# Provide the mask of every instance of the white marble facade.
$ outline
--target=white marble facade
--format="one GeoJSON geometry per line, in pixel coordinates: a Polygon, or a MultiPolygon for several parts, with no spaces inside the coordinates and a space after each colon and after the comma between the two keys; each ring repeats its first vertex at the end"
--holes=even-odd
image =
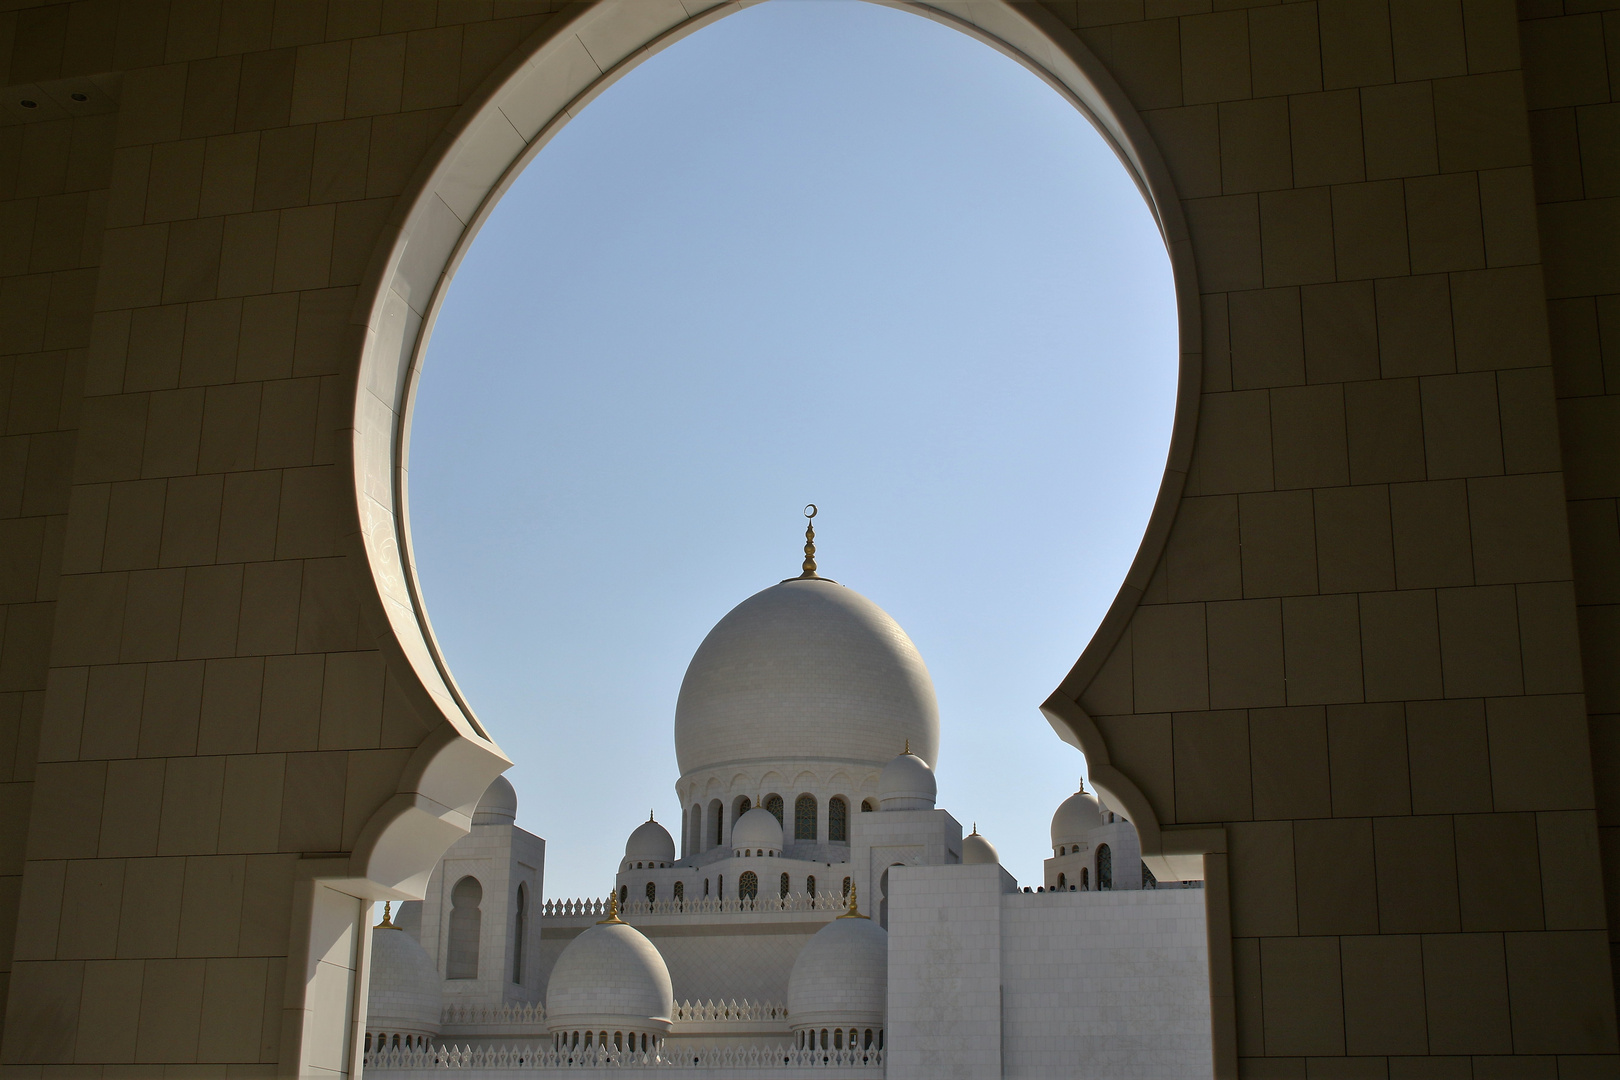
{"type": "Polygon", "coordinates": [[[635,828],[618,860],[615,893],[602,900],[543,900],[544,840],[515,826],[517,795],[503,778],[487,791],[468,834],[445,853],[422,901],[404,904],[391,923],[373,930],[367,1073],[387,1077],[445,1068],[502,1078],[518,1068],[608,1071],[651,1066],[737,1078],[759,1071],[837,1076],[1198,1077],[1210,1075],[1209,1012],[1202,890],[1146,882],[1133,826],[1083,788],[1056,810],[1043,884],[1021,890],[987,841],[934,803],[939,723],[929,672],[904,630],[866,597],[816,574],[812,556],[804,574],[755,594],[722,619],[693,656],[676,708],[677,790],[684,811],[675,835],[652,819],[635,828]]]}

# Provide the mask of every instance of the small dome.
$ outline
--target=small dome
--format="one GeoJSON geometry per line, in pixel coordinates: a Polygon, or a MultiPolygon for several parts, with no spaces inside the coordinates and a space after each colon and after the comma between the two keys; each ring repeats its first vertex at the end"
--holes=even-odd
{"type": "Polygon", "coordinates": [[[442,983],[432,960],[411,934],[394,926],[377,926],[372,931],[371,971],[366,1025],[367,1031],[437,1036],[443,1006],[442,983]]]}
{"type": "Polygon", "coordinates": [[[495,780],[489,785],[478,804],[473,817],[473,825],[510,825],[514,823],[518,807],[518,799],[512,784],[503,776],[497,776],[495,780]]]}
{"type": "Polygon", "coordinates": [[[1082,783],[1079,791],[1060,804],[1053,816],[1051,824],[1051,841],[1054,848],[1084,841],[1092,831],[1103,826],[1104,822],[1101,809],[1096,796],[1086,791],[1082,783]]]}
{"type": "Polygon", "coordinates": [[[999,855],[995,847],[977,831],[975,826],[974,831],[963,839],[962,863],[966,865],[980,865],[999,864],[999,855]]]}
{"type": "Polygon", "coordinates": [[[937,796],[937,783],[932,770],[924,760],[906,751],[885,765],[878,779],[878,792],[881,810],[934,809],[937,796]]]}
{"type": "Polygon", "coordinates": [[[580,1028],[632,1028],[668,1032],[674,1008],[671,980],[665,962],[655,946],[634,927],[615,919],[589,926],[562,951],[551,972],[546,999],[547,1030],[555,1032],[580,1028]]]}
{"type": "Polygon", "coordinates": [[[676,855],[675,843],[669,832],[660,824],[650,818],[633,831],[627,841],[625,849],[625,859],[665,863],[674,862],[676,855]]]}
{"type": "Polygon", "coordinates": [[[772,854],[780,853],[783,842],[783,829],[773,813],[763,807],[756,807],[743,814],[736,822],[732,831],[731,845],[734,851],[762,850],[772,854]]]}
{"type": "Polygon", "coordinates": [[[788,991],[788,1016],[792,1030],[853,1025],[877,1026],[884,1022],[887,966],[887,933],[875,920],[859,917],[836,917],[814,935],[797,956],[791,972],[788,991]]]}

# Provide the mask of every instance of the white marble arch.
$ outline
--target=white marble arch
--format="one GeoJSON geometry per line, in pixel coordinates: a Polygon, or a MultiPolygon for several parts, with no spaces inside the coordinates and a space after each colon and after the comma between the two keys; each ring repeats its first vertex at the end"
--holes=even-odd
{"type": "MultiPolygon", "coordinates": [[[[413,760],[394,797],[377,812],[341,876],[343,892],[367,898],[419,896],[437,857],[466,827],[471,808],[489,781],[510,763],[475,718],[443,660],[421,597],[412,553],[406,483],[411,409],[418,373],[446,287],[473,239],[515,177],[566,123],[620,76],[660,49],[748,5],[745,0],[583,0],[554,15],[475,91],[430,149],[379,240],[350,319],[356,356],[352,428],[341,442],[354,482],[346,542],[359,594],[400,682],[437,730],[413,760]]],[[[1113,147],[1149,205],[1168,250],[1177,293],[1180,344],[1178,397],[1165,473],[1139,551],[1106,618],[1061,686],[1042,707],[1059,735],[1086,753],[1093,784],[1137,825],[1148,864],[1165,878],[1201,878],[1204,851],[1219,850],[1220,840],[1200,830],[1164,834],[1138,785],[1113,765],[1100,732],[1074,700],[1113,650],[1163,550],[1187,475],[1201,386],[1202,336],[1196,274],[1186,224],[1167,169],[1143,122],[1111,75],[1076,36],[1041,6],[1018,0],[873,0],[949,25],[1020,62],[1088,117],[1113,147]]]]}

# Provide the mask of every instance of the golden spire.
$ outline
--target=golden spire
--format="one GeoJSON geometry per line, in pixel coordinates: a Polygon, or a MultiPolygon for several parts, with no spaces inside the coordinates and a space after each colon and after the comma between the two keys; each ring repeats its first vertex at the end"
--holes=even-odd
{"type": "Polygon", "coordinates": [[[977,831],[976,822],[974,822],[972,827],[972,831],[970,835],[978,835],[977,831]]]}
{"type": "Polygon", "coordinates": [[[608,917],[597,922],[597,925],[604,925],[623,924],[623,920],[619,916],[619,909],[618,894],[615,889],[610,895],[610,901],[608,917]]]}
{"type": "Polygon", "coordinates": [[[804,510],[804,515],[807,519],[806,540],[804,547],[805,558],[802,565],[802,573],[800,577],[806,579],[814,579],[818,578],[815,554],[813,519],[818,514],[818,509],[815,504],[807,504],[804,510]]]}
{"type": "Polygon", "coordinates": [[[375,928],[379,928],[400,929],[396,925],[391,922],[391,902],[385,900],[385,908],[382,920],[375,928]]]}
{"type": "Polygon", "coordinates": [[[903,751],[903,755],[909,755],[911,752],[909,748],[909,738],[905,739],[905,743],[903,751]]]}
{"type": "Polygon", "coordinates": [[[854,918],[869,919],[869,916],[860,913],[857,904],[857,886],[852,882],[850,888],[848,900],[848,906],[846,912],[837,918],[854,918]]]}

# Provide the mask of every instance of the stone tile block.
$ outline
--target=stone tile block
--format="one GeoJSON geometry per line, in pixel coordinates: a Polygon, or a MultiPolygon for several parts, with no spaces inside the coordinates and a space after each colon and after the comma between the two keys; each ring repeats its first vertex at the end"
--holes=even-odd
{"type": "Polygon", "coordinates": [[[1402,185],[1393,180],[1336,186],[1331,189],[1332,207],[1334,264],[1338,280],[1398,277],[1409,273],[1407,215],[1402,185]]]}
{"type": "Polygon", "coordinates": [[[1134,688],[1134,699],[1138,710],[1147,712],[1208,709],[1207,655],[1203,604],[1181,604],[1138,607],[1132,621],[1134,688]]]}
{"type": "Polygon", "coordinates": [[[1510,1052],[1512,1048],[1505,955],[1502,934],[1434,934],[1423,938],[1424,977],[1428,1019],[1429,1051],[1435,1054],[1485,1054],[1510,1052]]]}
{"type": "Polygon", "coordinates": [[[1428,82],[1409,82],[1387,85],[1370,86],[1361,90],[1360,99],[1366,161],[1366,179],[1384,180],[1431,174],[1439,171],[1432,89],[1428,82]]]}
{"type": "Polygon", "coordinates": [[[1219,107],[1219,165],[1222,182],[1220,193],[1228,195],[1287,188],[1293,185],[1289,128],[1289,101],[1282,96],[1223,102],[1219,107]]]}
{"type": "Polygon", "coordinates": [[[1612,1000],[1605,992],[1612,982],[1605,954],[1605,936],[1599,931],[1544,932],[1504,935],[1512,1016],[1513,1049],[1520,1053],[1614,1054],[1616,1047],[1616,1027],[1612,1000]]]}
{"type": "Polygon", "coordinates": [[[1466,485],[1463,481],[1436,481],[1420,484],[1396,484],[1389,487],[1389,496],[1397,582],[1400,588],[1428,588],[1465,585],[1473,581],[1472,556],[1466,485]]]}
{"type": "Polygon", "coordinates": [[[1451,817],[1386,817],[1373,820],[1376,856],[1379,923],[1380,933],[1441,933],[1461,930],[1458,890],[1457,858],[1451,817]],[[1414,874],[1413,867],[1421,867],[1422,871],[1414,874]]]}
{"type": "Polygon", "coordinates": [[[1475,173],[1415,177],[1404,181],[1412,272],[1423,274],[1451,271],[1479,270],[1485,266],[1486,257],[1479,188],[1475,173]]]}
{"type": "Polygon", "coordinates": [[[1317,591],[1313,505],[1310,493],[1305,491],[1259,493],[1240,496],[1239,506],[1244,592],[1247,597],[1310,594],[1317,591]]]}
{"type": "Polygon", "coordinates": [[[1346,1053],[1353,1055],[1421,1054],[1427,1051],[1427,1025],[1421,944],[1419,937],[1386,935],[1375,937],[1349,937],[1340,942],[1344,992],[1346,1053]]]}
{"type": "Polygon", "coordinates": [[[1401,704],[1333,705],[1326,712],[1335,817],[1373,816],[1410,813],[1410,791],[1406,763],[1407,748],[1404,714],[1401,704]]]}
{"type": "Polygon", "coordinates": [[[1330,201],[1329,188],[1312,188],[1266,192],[1259,196],[1264,280],[1267,287],[1322,283],[1334,280],[1335,211],[1330,201]]]}
{"type": "Polygon", "coordinates": [[[1233,934],[1239,938],[1274,935],[1292,936],[1298,933],[1296,897],[1294,824],[1288,821],[1233,823],[1227,826],[1231,874],[1233,934]]]}
{"type": "Polygon", "coordinates": [[[1179,508],[1166,549],[1166,561],[1169,597],[1170,602],[1200,600],[1234,599],[1242,595],[1240,547],[1237,498],[1232,496],[1185,498],[1179,508]]]}
{"type": "Polygon", "coordinates": [[[1541,930],[1543,926],[1541,873],[1538,858],[1535,814],[1462,814],[1455,818],[1458,887],[1463,931],[1541,930]]]}
{"type": "Polygon", "coordinates": [[[1355,0],[1324,0],[1319,5],[1319,15],[1324,86],[1329,89],[1373,85],[1391,82],[1394,77],[1393,54],[1388,6],[1385,0],[1373,0],[1369,3],[1355,0]]]}
{"type": "Polygon", "coordinates": [[[1491,587],[1443,589],[1437,595],[1440,618],[1442,655],[1448,697],[1515,695],[1522,692],[1523,684],[1515,597],[1511,587],[1491,587]]]}
{"type": "Polygon", "coordinates": [[[1540,269],[1534,266],[1516,266],[1453,274],[1451,282],[1458,369],[1475,370],[1533,367],[1550,364],[1549,334],[1540,269]]]}
{"type": "Polygon", "coordinates": [[[1362,695],[1358,620],[1355,598],[1351,596],[1296,596],[1283,599],[1284,643],[1289,705],[1322,704],[1360,700],[1362,695]]]}
{"type": "Polygon", "coordinates": [[[1344,1054],[1344,1016],[1338,939],[1329,937],[1265,938],[1261,943],[1266,1049],[1269,1055],[1344,1054]]]}
{"type": "Polygon", "coordinates": [[[1248,820],[1252,815],[1247,716],[1241,711],[1203,713],[1177,713],[1172,720],[1173,744],[1176,761],[1176,803],[1179,822],[1248,820]]]}
{"type": "Polygon", "coordinates": [[[1491,763],[1483,701],[1477,700],[1409,701],[1406,706],[1413,813],[1425,814],[1478,813],[1492,810],[1491,763]]]}
{"type": "Polygon", "coordinates": [[[117,957],[122,958],[146,958],[171,957],[175,955],[183,887],[184,860],[179,858],[140,858],[127,862],[121,900],[117,957]]]}
{"type": "Polygon", "coordinates": [[[1378,912],[1372,823],[1367,819],[1320,819],[1296,822],[1294,827],[1300,933],[1305,934],[1374,934],[1378,932],[1378,912]]]}
{"type": "Polygon", "coordinates": [[[1366,696],[1369,701],[1396,701],[1443,696],[1437,611],[1433,591],[1415,591],[1364,593],[1360,599],[1363,662],[1366,696]]]}
{"type": "Polygon", "coordinates": [[[1342,486],[1349,482],[1348,445],[1342,387],[1335,385],[1279,388],[1271,393],[1271,415],[1276,484],[1280,488],[1327,487],[1342,486]]]}
{"type": "Polygon", "coordinates": [[[1388,589],[1394,587],[1395,569],[1388,489],[1378,484],[1373,486],[1320,489],[1314,493],[1315,524],[1318,574],[1321,590],[1327,593],[1388,589]]]}
{"type": "Polygon", "coordinates": [[[1283,288],[1229,294],[1228,300],[1231,340],[1232,386],[1238,390],[1301,384],[1305,381],[1304,349],[1300,314],[1299,289],[1283,288]]]}
{"type": "Polygon", "coordinates": [[[1274,600],[1249,600],[1209,604],[1205,613],[1209,630],[1210,700],[1215,708],[1240,708],[1283,705],[1285,701],[1280,602],[1274,600]]]}
{"type": "Polygon", "coordinates": [[[1593,808],[1594,801],[1590,778],[1590,747],[1581,700],[1577,694],[1492,700],[1486,703],[1491,756],[1494,806],[1498,810],[1583,810],[1593,808]]]}
{"type": "Polygon", "coordinates": [[[1250,94],[1249,48],[1247,20],[1243,12],[1219,12],[1180,19],[1180,27],[1183,99],[1188,104],[1247,98],[1250,94]]]}

